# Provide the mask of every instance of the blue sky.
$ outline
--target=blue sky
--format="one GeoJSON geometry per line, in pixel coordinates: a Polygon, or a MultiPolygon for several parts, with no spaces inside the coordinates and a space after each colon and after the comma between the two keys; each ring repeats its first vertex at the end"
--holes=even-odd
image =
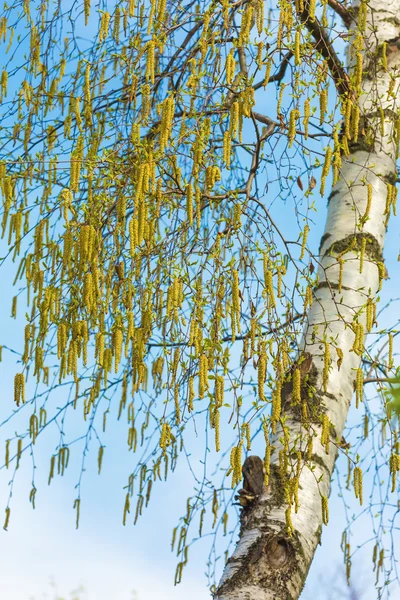
{"type": "MultiPolygon", "coordinates": [[[[87,589],[81,600],[151,600],[161,598],[165,600],[199,600],[207,597],[206,563],[211,538],[204,538],[191,549],[181,585],[174,587],[175,556],[170,552],[172,529],[185,511],[186,499],[192,492],[192,481],[187,465],[183,461],[169,481],[156,484],[149,506],[136,526],[122,526],[122,512],[125,495],[123,488],[136,460],[126,447],[126,424],[117,423],[114,415],[109,420],[102,474],[97,476],[97,451],[90,453],[82,486],[82,501],[80,527],[76,531],[73,504],[76,497],[75,486],[79,472],[81,454],[80,445],[72,447],[71,464],[63,478],[55,477],[48,488],[47,481],[50,456],[57,442],[57,431],[51,428],[40,440],[35,451],[37,496],[35,512],[29,501],[32,473],[32,462],[29,456],[24,456],[13,487],[12,510],[8,531],[0,530],[0,553],[2,560],[0,583],[0,597],[9,600],[53,599],[49,579],[54,578],[60,595],[72,600],[71,591],[82,585],[87,589]]],[[[338,490],[334,482],[330,503],[330,521],[323,534],[302,598],[308,600],[315,597],[322,574],[327,578],[334,575],[343,558],[339,548],[342,530],[345,524],[342,500],[337,497],[338,490]]],[[[14,276],[14,266],[9,259],[1,268],[0,318],[0,344],[14,348],[21,348],[24,328],[22,301],[19,307],[20,316],[16,322],[9,318],[12,297],[16,291],[10,287],[14,276]]],[[[0,364],[1,389],[0,424],[13,410],[13,380],[17,367],[14,355],[3,349],[3,360],[0,364]]],[[[354,560],[352,571],[365,581],[366,593],[362,600],[372,600],[376,598],[371,571],[371,546],[361,551],[354,560]]],[[[398,272],[397,256],[399,251],[399,217],[391,220],[385,251],[389,274],[398,272]]],[[[317,250],[326,215],[325,200],[318,199],[318,213],[314,216],[315,224],[309,236],[311,250],[317,250]]],[[[292,207],[289,203],[281,207],[275,205],[274,215],[278,224],[287,225],[289,215],[293,216],[293,223],[284,231],[295,240],[299,231],[292,207]]],[[[12,472],[1,469],[0,474],[0,515],[7,502],[12,472]]],[[[384,303],[398,294],[395,274],[384,286],[381,296],[384,303]]],[[[196,467],[200,468],[202,440],[194,438],[191,449],[196,467]]],[[[398,303],[386,312],[380,326],[397,319],[398,303]]],[[[354,530],[361,540],[369,524],[369,519],[357,521],[354,530]]],[[[4,450],[5,439],[14,432],[0,427],[0,458],[4,450]]],[[[64,399],[61,392],[55,392],[52,402],[61,404],[64,399]]],[[[352,409],[349,424],[357,421],[359,413],[352,409]]],[[[0,256],[4,255],[5,243],[0,241],[0,256]]],[[[353,499],[350,512],[357,509],[353,499]]],[[[269,193],[273,195],[277,188],[270,187],[269,193]]],[[[369,475],[365,479],[367,496],[369,475]]],[[[233,513],[231,523],[238,517],[233,513]]]]}

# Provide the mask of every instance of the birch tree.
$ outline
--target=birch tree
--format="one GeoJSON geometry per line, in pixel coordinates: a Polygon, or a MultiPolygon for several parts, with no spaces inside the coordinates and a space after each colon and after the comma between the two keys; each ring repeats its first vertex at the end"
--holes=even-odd
{"type": "MultiPolygon", "coordinates": [[[[397,421],[386,392],[397,372],[393,350],[399,323],[394,319],[389,329],[378,328],[378,300],[387,274],[383,256],[384,235],[396,211],[397,160],[400,140],[399,85],[400,1],[362,0],[349,6],[336,0],[282,0],[269,4],[261,0],[187,2],[178,0],[78,1],[66,6],[41,0],[13,0],[0,13],[1,58],[0,151],[3,250],[0,268],[16,267],[10,318],[25,321],[22,339],[3,344],[5,379],[15,389],[0,423],[10,477],[4,528],[12,527],[12,491],[22,461],[34,460],[30,501],[34,507],[37,490],[35,452],[46,432],[53,427],[60,433],[49,462],[48,484],[71,468],[76,472],[75,519],[78,528],[88,452],[96,452],[99,475],[107,454],[109,420],[119,420],[133,464],[121,496],[123,526],[136,521],[179,463],[189,461],[194,493],[182,501],[182,519],[173,529],[172,548],[177,555],[176,583],[181,582],[192,544],[207,533],[214,533],[209,563],[211,592],[216,600],[296,599],[300,595],[323,528],[328,523],[331,480],[338,452],[348,456],[347,488],[362,506],[364,495],[361,451],[342,439],[351,401],[357,405],[361,435],[366,444],[385,427],[389,434],[379,442],[379,459],[394,498],[400,468],[397,421]],[[227,562],[220,582],[216,585],[213,564],[225,549],[227,562]],[[366,383],[376,385],[377,409],[363,389],[366,383]],[[319,249],[320,215],[327,220],[319,249]],[[236,498],[239,515],[231,509],[236,498]]],[[[394,556],[385,555],[382,522],[373,532],[372,554],[379,594],[393,575],[394,556]]],[[[351,546],[346,529],[342,545],[348,580],[351,572],[351,546]]]]}
{"type": "MultiPolygon", "coordinates": [[[[400,24],[397,13],[400,6],[395,2],[387,4],[372,1],[354,3],[348,13],[340,10],[348,28],[348,69],[338,75],[337,62],[332,60],[331,71],[338,88],[348,85],[343,102],[342,148],[336,131],[336,149],[327,151],[323,172],[334,162],[333,187],[328,199],[327,219],[319,250],[319,281],[314,290],[314,302],[308,313],[300,348],[300,356],[307,356],[305,370],[297,361],[291,385],[282,392],[283,420],[278,424],[270,442],[274,453],[268,467],[267,486],[256,506],[243,521],[240,539],[236,549],[226,566],[216,597],[220,599],[251,599],[298,598],[321,535],[322,524],[327,523],[330,483],[338,448],[330,442],[331,435],[341,439],[354,389],[357,403],[362,398],[363,374],[361,366],[365,336],[374,325],[372,304],[381,288],[384,267],[382,260],[384,239],[397,175],[398,135],[395,131],[398,111],[398,85],[400,24]],[[314,384],[311,393],[301,386],[306,371],[314,384]],[[282,481],[286,491],[282,495],[282,481]]],[[[299,15],[318,39],[324,39],[321,27],[315,17],[310,15],[310,5],[305,5],[299,15]]],[[[355,491],[362,504],[362,473],[357,465],[354,471],[355,491]]]]}

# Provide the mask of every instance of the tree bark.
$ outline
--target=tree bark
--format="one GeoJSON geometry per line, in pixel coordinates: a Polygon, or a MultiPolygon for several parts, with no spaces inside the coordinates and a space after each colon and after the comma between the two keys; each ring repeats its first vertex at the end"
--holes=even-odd
{"type": "MultiPolygon", "coordinates": [[[[301,342],[301,354],[307,358],[308,391],[313,390],[312,396],[302,400],[307,403],[308,417],[291,400],[291,386],[282,389],[282,413],[287,421],[283,424],[281,420],[273,437],[269,483],[260,498],[242,511],[240,537],[236,548],[226,565],[214,600],[293,600],[299,598],[321,534],[323,522],[322,497],[329,497],[331,477],[338,451],[333,441],[341,439],[354,390],[361,357],[355,338],[358,323],[367,329],[366,305],[368,299],[374,299],[381,285],[383,261],[382,254],[388,217],[387,210],[388,184],[395,185],[399,114],[400,24],[400,0],[368,0],[361,94],[357,100],[361,115],[358,140],[349,142],[349,156],[343,156],[340,177],[329,195],[325,232],[321,240],[319,278],[301,342]],[[291,509],[288,518],[288,496],[283,491],[294,480],[297,469],[298,504],[291,509]],[[368,219],[360,226],[360,219],[367,211],[368,185],[372,186],[372,200],[368,219]],[[330,441],[322,440],[324,414],[330,419],[330,441]],[[314,434],[312,452],[306,444],[310,434],[314,434]],[[364,244],[366,253],[361,267],[359,258],[364,244]],[[381,62],[386,42],[386,61],[381,62]],[[342,278],[340,282],[340,263],[343,258],[342,278]]],[[[353,2],[352,13],[355,17],[348,32],[355,36],[359,2],[353,2]]],[[[351,74],[354,70],[355,58],[348,53],[348,67],[351,74]]]]}

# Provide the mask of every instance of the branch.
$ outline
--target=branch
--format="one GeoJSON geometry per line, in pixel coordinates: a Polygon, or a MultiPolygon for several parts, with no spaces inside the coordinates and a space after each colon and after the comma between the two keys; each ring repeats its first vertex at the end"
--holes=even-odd
{"type": "MultiPolygon", "coordinates": [[[[274,327],[262,331],[255,336],[258,337],[262,337],[267,336],[278,333],[280,330],[284,329],[289,325],[294,322],[304,317],[304,313],[298,313],[298,314],[284,322],[274,327]]],[[[165,342],[155,343],[150,342],[146,344],[146,348],[156,348],[158,347],[163,348],[167,347],[188,346],[188,342],[165,342]]],[[[244,334],[235,336],[235,341],[239,341],[244,340],[249,338],[250,332],[249,330],[244,334]]],[[[232,342],[232,335],[227,335],[222,338],[219,342],[232,342]]]]}
{"type": "Polygon", "coordinates": [[[314,21],[310,21],[308,8],[303,11],[300,14],[300,18],[312,35],[316,42],[315,47],[321,54],[327,63],[335,83],[337,89],[340,95],[352,95],[349,77],[345,71],[340,60],[339,59],[325,30],[316,17],[314,21]]]}
{"type": "Polygon", "coordinates": [[[350,26],[351,22],[353,19],[349,11],[337,0],[328,0],[328,4],[342,19],[344,23],[347,28],[350,26]]]}
{"type": "Polygon", "coordinates": [[[393,378],[389,378],[383,377],[385,378],[373,377],[368,377],[370,378],[365,378],[363,382],[364,384],[373,383],[385,383],[393,381],[393,378]]]}
{"type": "MultiPolygon", "coordinates": [[[[290,61],[293,56],[293,51],[288,51],[285,55],[280,65],[280,67],[277,73],[269,77],[268,83],[277,82],[275,81],[281,82],[284,77],[288,66],[290,61]]],[[[253,86],[255,90],[259,89],[265,85],[265,79],[259,82],[253,86]]]]}

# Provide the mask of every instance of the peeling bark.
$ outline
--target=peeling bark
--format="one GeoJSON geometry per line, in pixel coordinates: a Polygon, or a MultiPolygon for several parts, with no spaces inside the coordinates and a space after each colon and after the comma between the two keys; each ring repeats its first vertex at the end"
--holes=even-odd
{"type": "MultiPolygon", "coordinates": [[[[359,140],[349,145],[350,155],[343,159],[340,178],[329,197],[327,221],[320,248],[319,282],[308,317],[301,344],[303,355],[311,358],[302,394],[307,405],[308,418],[291,401],[291,385],[281,391],[286,433],[279,424],[272,443],[270,483],[258,500],[242,511],[240,538],[233,554],[227,562],[214,600],[296,600],[300,595],[320,537],[323,523],[321,497],[329,497],[331,478],[337,454],[337,444],[321,444],[321,417],[326,413],[331,424],[333,438],[341,439],[355,386],[356,372],[360,365],[360,353],[354,350],[354,323],[366,324],[366,303],[368,298],[374,298],[380,286],[383,247],[387,222],[386,208],[387,184],[396,181],[396,153],[393,115],[399,112],[399,79],[391,88],[391,81],[400,68],[400,0],[369,0],[368,8],[362,87],[359,103],[361,114],[359,140]],[[298,480],[298,511],[291,510],[292,534],[288,534],[287,503],[279,458],[284,435],[289,437],[286,447],[287,463],[284,467],[285,477],[293,477],[300,451],[301,468],[298,480]],[[369,219],[359,229],[360,217],[365,214],[367,203],[367,183],[372,186],[373,193],[369,219]],[[324,386],[324,339],[330,346],[329,378],[324,386]],[[382,68],[379,52],[383,42],[387,42],[387,69],[382,68]],[[346,250],[342,280],[339,281],[339,255],[346,250]],[[364,264],[360,274],[360,251],[363,237],[366,241],[364,264]],[[310,434],[314,435],[311,454],[306,446],[310,434]],[[342,361],[335,348],[343,352],[342,361]],[[381,115],[385,121],[381,127],[381,115]]],[[[354,63],[354,57],[348,56],[350,73],[354,63]]],[[[349,34],[355,34],[355,23],[350,23],[349,34]]],[[[351,9],[357,14],[359,4],[356,0],[351,9]]]]}

